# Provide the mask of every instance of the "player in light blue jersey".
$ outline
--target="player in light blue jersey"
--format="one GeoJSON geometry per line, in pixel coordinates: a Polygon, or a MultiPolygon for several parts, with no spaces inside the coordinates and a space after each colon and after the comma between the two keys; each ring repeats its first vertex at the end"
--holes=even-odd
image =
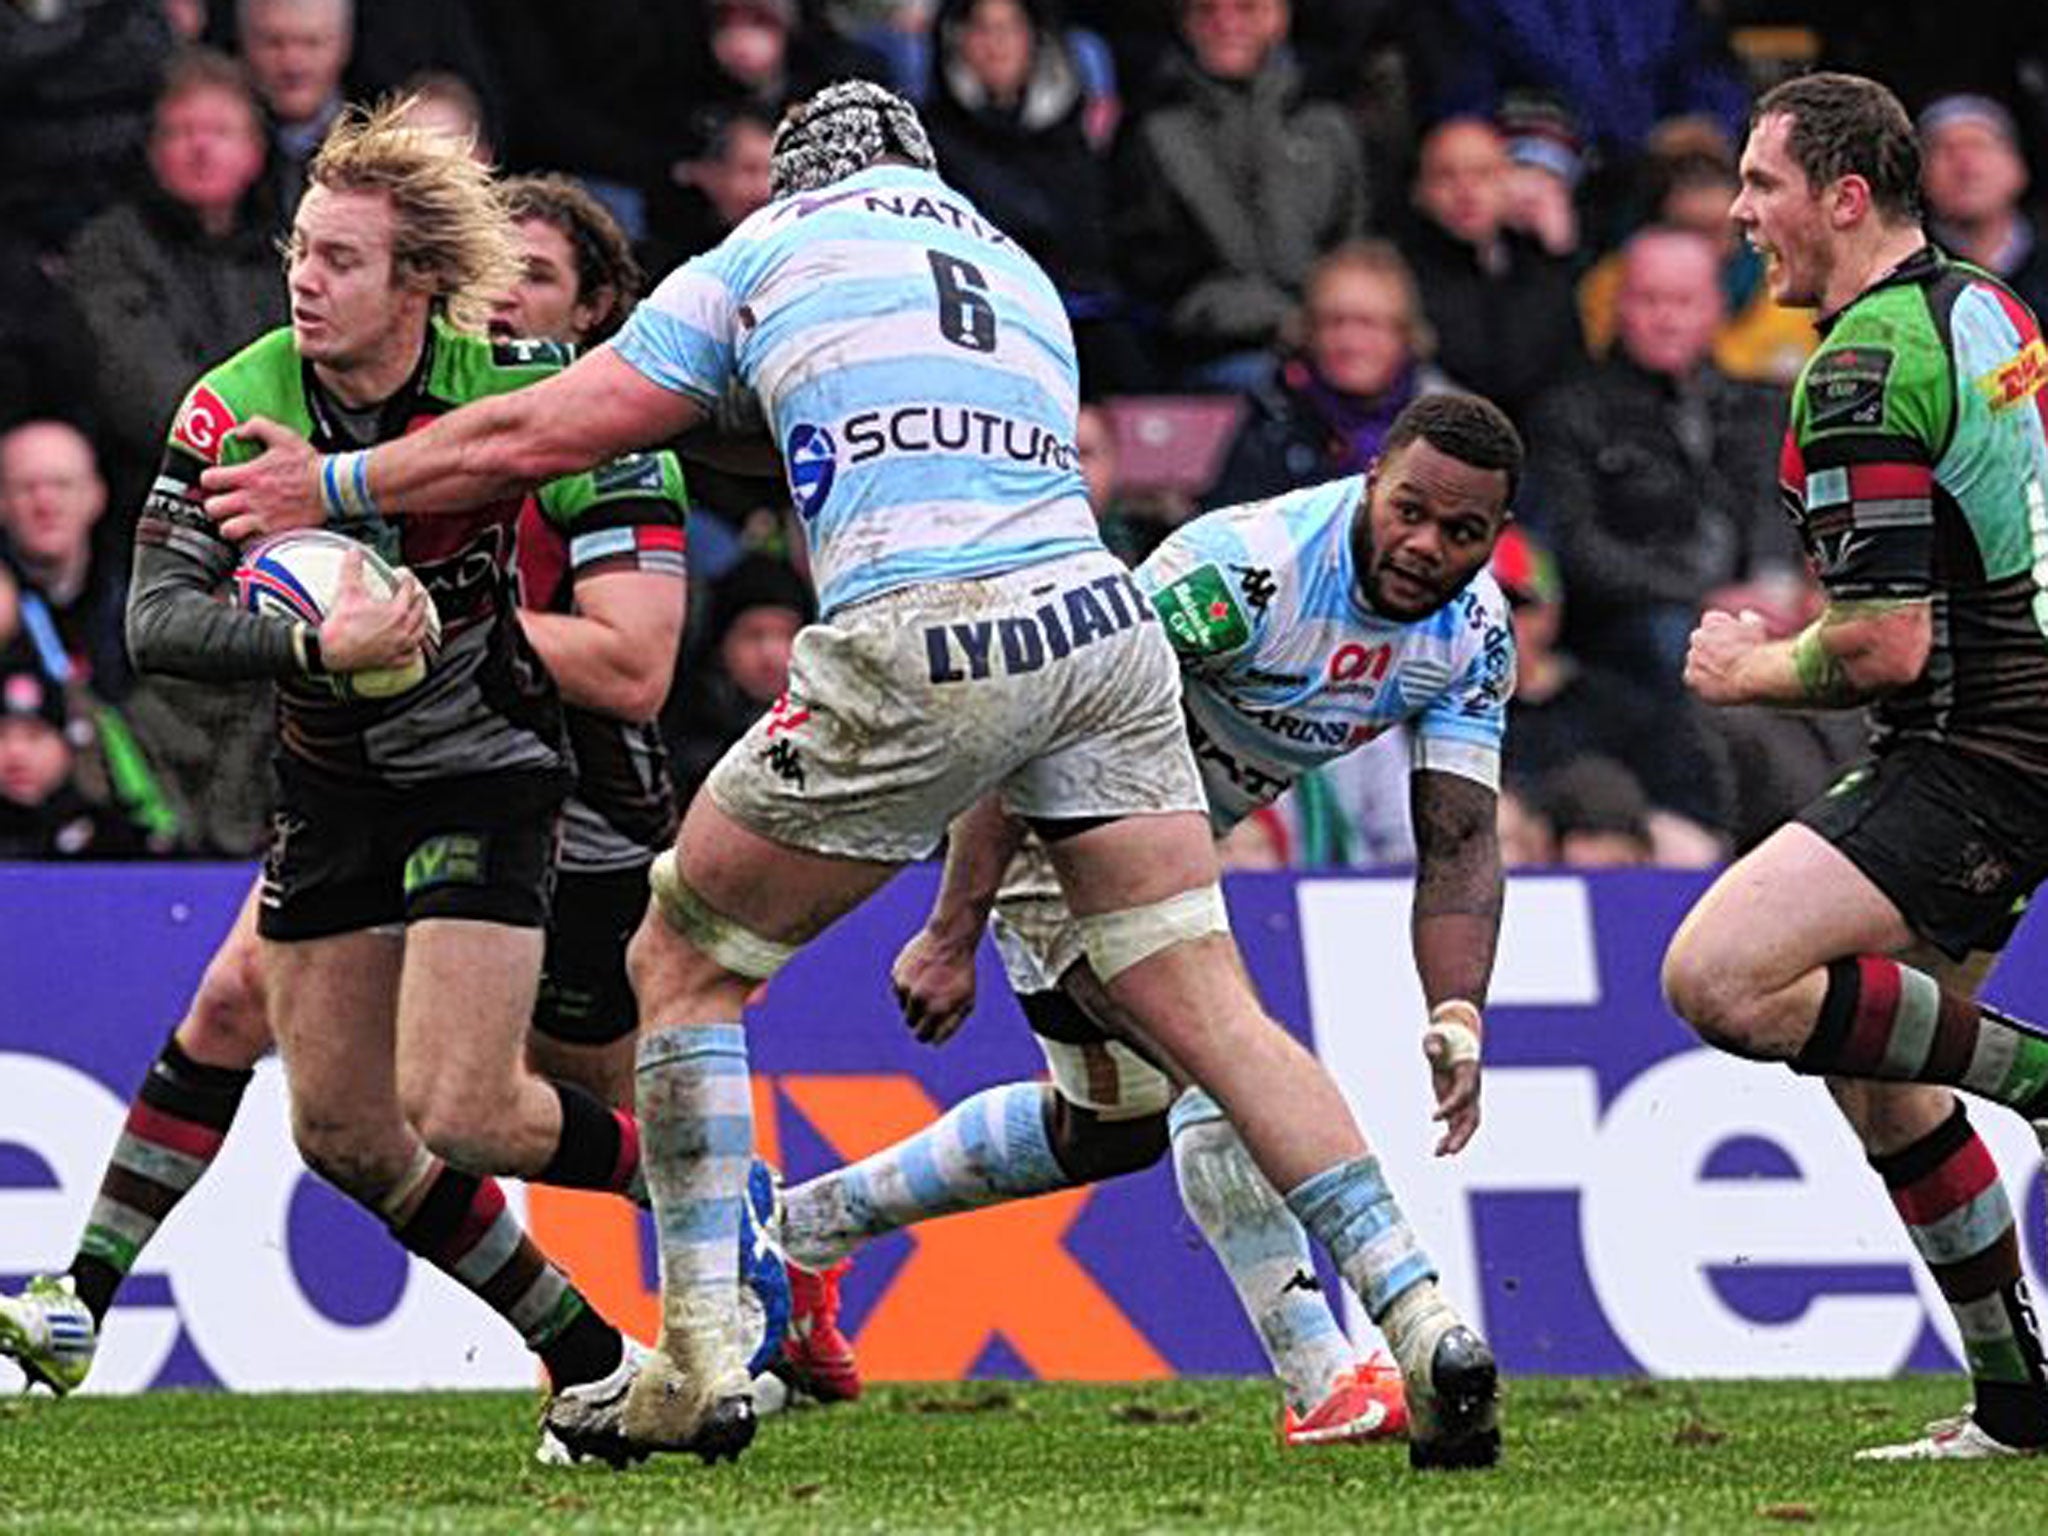
{"type": "MultiPolygon", "coordinates": [[[[208,508],[232,538],[318,520],[324,512],[452,511],[726,418],[765,421],[782,453],[821,591],[823,617],[796,640],[787,695],[719,763],[651,877],[656,901],[629,954],[640,1011],[636,1100],[662,1255],[663,1337],[612,1426],[588,1425],[576,1450],[605,1455],[678,1447],[709,1458],[739,1454],[754,1433],[730,1248],[752,1146],[743,1003],[810,938],[940,841],[949,823],[986,799],[1040,831],[1102,986],[1186,1076],[1227,1104],[1253,1158],[1380,1319],[1406,1376],[1423,1464],[1489,1464],[1497,1455],[1495,1362],[1447,1302],[1333,1081],[1256,1003],[1228,930],[1199,776],[1179,713],[1177,660],[1156,612],[1097,538],[1075,459],[1076,366],[1066,317],[1038,267],[940,178],[915,109],[879,86],[848,81],[793,107],[774,140],[771,204],[663,282],[616,339],[542,385],[463,412],[369,452],[322,458],[274,425],[251,425],[266,454],[207,479],[208,508]]],[[[1017,1158],[1049,1158],[1044,1126],[1018,1125],[1017,1158]]]]}
{"type": "MultiPolygon", "coordinates": [[[[1218,837],[1302,776],[1398,724],[1412,737],[1412,811],[1419,838],[1413,952],[1432,1015],[1423,1033],[1447,1155],[1464,1147],[1479,1123],[1479,1019],[1492,965],[1502,889],[1494,805],[1514,653],[1505,600],[1485,568],[1506,518],[1522,452],[1507,418],[1475,396],[1437,395],[1411,405],[1392,426],[1381,458],[1369,472],[1208,515],[1179,529],[1135,572],[1182,659],[1184,708],[1218,837]]],[[[1051,1083],[1007,1083],[969,1099],[920,1134],[787,1192],[784,1242],[798,1265],[827,1270],[871,1238],[918,1220],[1125,1173],[1154,1164],[1171,1143],[1183,1199],[1229,1274],[1283,1385],[1282,1443],[1301,1446],[1393,1437],[1409,1427],[1398,1370],[1355,1354],[1323,1295],[1300,1224],[1257,1170],[1214,1100],[1172,1070],[1102,990],[1042,852],[1032,847],[993,889],[1001,865],[953,866],[932,918],[899,959],[895,979],[909,1022],[925,1040],[947,1039],[973,1004],[975,944],[989,899],[1006,972],[1051,1066],[1051,1083]],[[1030,1167],[999,1154],[1014,1123],[1047,1122],[1051,1155],[1030,1167]]]]}

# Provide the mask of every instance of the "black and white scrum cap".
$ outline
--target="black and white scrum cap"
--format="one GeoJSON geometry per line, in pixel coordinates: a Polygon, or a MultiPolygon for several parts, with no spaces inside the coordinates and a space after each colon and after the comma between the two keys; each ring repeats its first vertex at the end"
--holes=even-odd
{"type": "Polygon", "coordinates": [[[863,80],[848,80],[829,85],[790,109],[777,129],[771,149],[771,195],[778,198],[791,193],[813,191],[860,172],[886,156],[895,155],[928,172],[936,169],[936,157],[912,104],[879,85],[863,80]]]}

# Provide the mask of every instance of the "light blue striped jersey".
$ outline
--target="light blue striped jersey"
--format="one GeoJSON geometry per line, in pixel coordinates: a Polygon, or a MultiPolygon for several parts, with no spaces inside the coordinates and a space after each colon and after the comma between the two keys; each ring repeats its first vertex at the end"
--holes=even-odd
{"type": "Polygon", "coordinates": [[[1079,376],[1070,329],[1055,288],[1027,255],[935,176],[906,166],[877,166],[817,192],[780,199],[748,218],[721,245],[678,268],[643,302],[611,345],[640,373],[721,413],[756,403],[783,452],[792,499],[805,529],[824,612],[912,583],[986,575],[1101,547],[1074,446],[1079,376]]]}
{"type": "Polygon", "coordinates": [[[1411,726],[1414,766],[1451,772],[1497,788],[1507,700],[1514,685],[1514,647],[1505,598],[1486,571],[1440,611],[1417,621],[1400,621],[1375,615],[1358,589],[1350,532],[1366,481],[1354,476],[1199,517],[1172,534],[1136,572],[1183,661],[1188,727],[1219,835],[1280,794],[1301,775],[1401,723],[1411,726]]]}

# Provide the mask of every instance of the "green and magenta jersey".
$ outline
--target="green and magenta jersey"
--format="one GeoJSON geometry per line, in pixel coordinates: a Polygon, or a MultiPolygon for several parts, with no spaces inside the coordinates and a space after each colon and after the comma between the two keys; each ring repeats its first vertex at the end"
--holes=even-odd
{"type": "Polygon", "coordinates": [[[1872,706],[1876,748],[1904,738],[1934,741],[2002,761],[2031,774],[2048,774],[2048,395],[2048,351],[2033,313],[1997,280],[1928,246],[1901,264],[1823,324],[1823,341],[1798,378],[1781,461],[1782,493],[1831,601],[1929,600],[1934,644],[1922,676],[1872,706]]]}
{"type": "MultiPolygon", "coordinates": [[[[617,572],[653,573],[685,583],[687,498],[681,468],[672,453],[630,453],[585,477],[596,500],[578,507],[574,499],[530,498],[518,525],[519,598],[522,605],[540,611],[573,613],[578,585],[617,572]]],[[[678,821],[676,793],[663,740],[653,723],[632,723],[567,704],[565,714],[575,762],[576,786],[565,806],[557,868],[569,872],[604,872],[645,866],[672,841],[678,821]]]]}
{"type": "MultiPolygon", "coordinates": [[[[299,431],[325,454],[367,447],[417,429],[459,406],[530,384],[564,367],[569,351],[548,341],[488,341],[434,320],[413,376],[389,400],[355,411],[329,396],[295,348],[289,328],[273,331],[202,376],[181,404],[138,526],[128,626],[140,667],[202,678],[270,677],[277,680],[281,749],[338,785],[398,786],[504,771],[568,772],[570,763],[558,693],[515,621],[516,532],[530,500],[545,523],[566,532],[607,529],[628,520],[621,507],[653,498],[638,471],[606,479],[609,466],[461,513],[408,516],[401,509],[327,524],[411,569],[429,590],[442,623],[443,641],[422,683],[400,696],[348,701],[300,673],[285,626],[214,598],[239,558],[202,509],[198,479],[207,465],[243,462],[257,455],[258,445],[230,434],[257,415],[299,431]]],[[[668,520],[679,519],[680,486],[662,467],[668,520]]]]}

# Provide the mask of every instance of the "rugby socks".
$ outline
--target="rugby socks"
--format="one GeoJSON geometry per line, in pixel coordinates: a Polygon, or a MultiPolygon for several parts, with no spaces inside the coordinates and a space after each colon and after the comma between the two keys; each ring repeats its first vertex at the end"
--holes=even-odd
{"type": "Polygon", "coordinates": [[[737,1375],[744,1386],[744,1351],[740,1346],[735,1232],[739,1232],[752,1154],[752,1107],[745,1032],[739,1023],[673,1026],[645,1034],[636,1051],[636,1092],[647,1175],[662,1260],[663,1344],[673,1360],[706,1379],[711,1392],[724,1391],[725,1378],[737,1375]]]}
{"type": "Polygon", "coordinates": [[[631,1111],[612,1108],[579,1086],[561,1081],[550,1082],[560,1102],[562,1124],[558,1144],[546,1165],[532,1176],[530,1182],[561,1187],[610,1191],[630,1195],[641,1187],[641,1154],[639,1128],[631,1111]]]}
{"type": "Polygon", "coordinates": [[[1329,1254],[1382,1332],[1407,1379],[1429,1381],[1431,1355],[1444,1330],[1457,1321],[1435,1287],[1436,1272],[1398,1208],[1376,1158],[1368,1154],[1337,1165],[1305,1181],[1286,1196],[1286,1205],[1329,1254]]]}
{"type": "Polygon", "coordinates": [[[1926,1137],[1895,1153],[1871,1158],[1916,1249],[1935,1278],[1954,1315],[1962,1339],[1975,1397],[1973,1415],[1980,1428],[2008,1446],[2048,1445],[2048,1378],[2044,1378],[2043,1353],[2028,1301],[2012,1211],[1990,1151],[1971,1128],[1961,1102],[1950,1117],[1926,1137]]]}
{"type": "Polygon", "coordinates": [[[253,1073],[248,1069],[219,1068],[196,1062],[171,1037],[153,1064],[131,1107],[109,1161],[69,1271],[79,1298],[101,1322],[123,1281],[165,1217],[204,1174],[219,1151],[253,1073]]]}
{"type": "Polygon", "coordinates": [[[1868,955],[1832,962],[1827,968],[1827,986],[1816,1027],[1791,1064],[1799,1073],[1948,1085],[2013,1108],[2035,1121],[2048,1115],[2048,1037],[2039,1028],[1956,993],[1946,992],[1929,974],[1885,957],[1868,955]]]}
{"type": "Polygon", "coordinates": [[[1173,1158],[1181,1198],[1232,1283],[1290,1403],[1297,1413],[1308,1413],[1325,1399],[1357,1361],[1325,1295],[1302,1227],[1249,1158],[1235,1130],[1213,1099],[1199,1089],[1182,1093],[1168,1116],[1173,1158]]]}
{"type": "Polygon", "coordinates": [[[454,1278],[507,1320],[542,1361],[556,1390],[603,1378],[620,1364],[623,1341],[539,1249],[509,1209],[498,1181],[458,1171],[423,1151],[421,1163],[387,1203],[383,1215],[399,1243],[454,1278]],[[400,1203],[410,1207],[402,1218],[391,1214],[400,1203]]]}
{"type": "Polygon", "coordinates": [[[988,1089],[961,1102],[923,1130],[859,1162],[798,1186],[785,1195],[785,1243],[791,1260],[808,1269],[827,1267],[871,1238],[917,1222],[1069,1187],[1074,1182],[1061,1167],[1050,1144],[1048,1121],[1050,1088],[1035,1082],[1015,1082],[988,1089]]]}

